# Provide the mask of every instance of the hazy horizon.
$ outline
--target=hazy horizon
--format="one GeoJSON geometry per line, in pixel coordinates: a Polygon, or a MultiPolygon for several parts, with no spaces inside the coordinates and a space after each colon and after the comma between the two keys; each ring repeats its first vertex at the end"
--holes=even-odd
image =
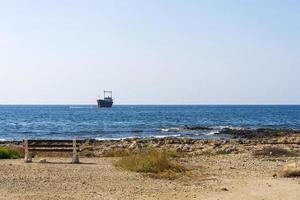
{"type": "Polygon", "coordinates": [[[157,1],[140,1],[136,0],[122,1],[44,1],[14,1],[0,2],[0,83],[0,105],[94,105],[98,96],[105,90],[112,90],[116,105],[250,105],[300,105],[300,22],[300,2],[291,0],[285,1],[246,1],[240,0],[218,1],[157,1]]]}

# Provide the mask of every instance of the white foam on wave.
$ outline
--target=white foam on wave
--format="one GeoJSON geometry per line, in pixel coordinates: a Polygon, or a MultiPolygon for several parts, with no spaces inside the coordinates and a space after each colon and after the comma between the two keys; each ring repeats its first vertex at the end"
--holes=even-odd
{"type": "Polygon", "coordinates": [[[5,139],[0,138],[1,143],[2,142],[7,140],[5,139]]]}
{"type": "Polygon", "coordinates": [[[160,130],[163,132],[176,132],[182,130],[179,128],[175,127],[173,128],[164,128],[160,130]]]}
{"type": "Polygon", "coordinates": [[[139,137],[120,137],[118,138],[95,138],[95,140],[100,141],[117,140],[115,141],[119,140],[128,139],[141,138],[139,137]]]}
{"type": "Polygon", "coordinates": [[[246,128],[231,126],[211,126],[210,128],[218,130],[226,129],[239,130],[243,130],[246,128]]]}
{"type": "Polygon", "coordinates": [[[182,135],[178,134],[173,134],[175,135],[157,135],[152,137],[156,138],[160,138],[173,137],[179,137],[182,135]]]}
{"type": "Polygon", "coordinates": [[[95,140],[100,141],[106,141],[113,140],[117,141],[119,140],[130,139],[145,138],[159,138],[174,137],[179,137],[182,135],[178,134],[173,134],[171,135],[153,135],[146,137],[138,137],[134,136],[128,137],[110,138],[95,138],[95,140]]]}
{"type": "Polygon", "coordinates": [[[204,134],[205,135],[209,136],[207,135],[213,135],[219,133],[219,130],[214,130],[210,131],[204,134]]]}

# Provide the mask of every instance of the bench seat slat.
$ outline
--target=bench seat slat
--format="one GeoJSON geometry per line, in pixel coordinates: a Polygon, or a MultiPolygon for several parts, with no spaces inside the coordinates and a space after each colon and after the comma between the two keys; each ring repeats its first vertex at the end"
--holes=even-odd
{"type": "MultiPolygon", "coordinates": [[[[52,148],[50,147],[57,148],[55,147],[68,148],[73,148],[73,145],[71,144],[29,144],[28,146],[29,148],[34,147],[45,147],[45,148],[47,147],[52,148]]],[[[76,143],[76,147],[78,147],[81,145],[77,144],[76,143]]]]}
{"type": "MultiPolygon", "coordinates": [[[[32,152],[37,151],[45,151],[52,152],[50,151],[57,152],[71,152],[74,150],[72,149],[65,149],[61,148],[63,149],[59,149],[55,148],[57,149],[51,148],[29,148],[29,151],[34,151],[32,152]]],[[[78,149],[76,150],[80,152],[80,149],[78,149]]]]}
{"type": "MultiPolygon", "coordinates": [[[[33,143],[73,143],[73,140],[28,140],[28,144],[33,143]]],[[[76,143],[83,143],[86,141],[82,140],[76,140],[76,143]]]]}

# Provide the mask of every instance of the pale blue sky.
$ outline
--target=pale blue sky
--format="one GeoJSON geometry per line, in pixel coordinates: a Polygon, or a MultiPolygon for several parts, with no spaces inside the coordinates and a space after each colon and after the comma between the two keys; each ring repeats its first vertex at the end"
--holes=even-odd
{"type": "Polygon", "coordinates": [[[66,1],[62,0],[40,1],[7,0],[0,2],[0,104],[94,104],[97,96],[105,89],[113,90],[116,104],[300,104],[300,2],[296,0],[209,0],[205,1],[197,0],[160,0],[78,1],[72,0],[66,1]]]}

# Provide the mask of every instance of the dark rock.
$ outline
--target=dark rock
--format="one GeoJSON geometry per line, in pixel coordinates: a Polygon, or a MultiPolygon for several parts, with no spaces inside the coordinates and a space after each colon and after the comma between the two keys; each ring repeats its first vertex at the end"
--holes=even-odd
{"type": "Polygon", "coordinates": [[[266,138],[284,136],[294,134],[300,134],[300,132],[299,130],[281,129],[268,129],[264,128],[254,129],[239,129],[225,128],[215,134],[224,135],[230,135],[234,138],[245,138],[249,139],[266,138]]]}

